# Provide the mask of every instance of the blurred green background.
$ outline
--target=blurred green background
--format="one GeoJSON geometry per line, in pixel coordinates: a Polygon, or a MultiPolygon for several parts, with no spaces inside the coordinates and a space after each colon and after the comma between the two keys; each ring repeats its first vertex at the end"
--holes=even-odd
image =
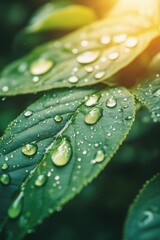
{"type": "MultiPolygon", "coordinates": [[[[26,240],[105,240],[118,240],[122,239],[123,226],[127,212],[129,206],[143,184],[148,179],[154,174],[158,172],[160,168],[160,145],[159,140],[160,124],[153,124],[147,111],[139,106],[139,109],[134,126],[129,136],[109,165],[92,184],[87,187],[74,199],[52,216],[41,224],[35,231],[26,237],[26,240]]],[[[1,31],[0,44],[0,70],[8,63],[27,52],[35,46],[39,44],[55,38],[67,33],[65,31],[57,32],[53,31],[29,36],[24,36],[22,30],[27,24],[35,9],[48,1],[42,0],[1,0],[0,5],[0,27],[1,31]]],[[[43,93],[38,94],[13,97],[1,98],[0,105],[1,114],[0,121],[0,137],[9,123],[31,103],[43,93]]],[[[103,17],[115,1],[111,0],[99,0],[95,1],[91,0],[75,0],[75,2],[89,6],[96,10],[97,18],[103,17]]]]}

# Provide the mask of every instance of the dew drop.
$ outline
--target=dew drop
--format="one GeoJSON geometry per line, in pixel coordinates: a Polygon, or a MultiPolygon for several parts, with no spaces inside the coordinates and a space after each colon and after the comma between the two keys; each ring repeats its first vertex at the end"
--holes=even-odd
{"type": "Polygon", "coordinates": [[[99,58],[100,54],[100,52],[98,51],[88,51],[83,53],[77,57],[77,61],[82,64],[87,64],[91,63],[95,61],[99,58]]]}
{"type": "Polygon", "coordinates": [[[72,152],[70,142],[65,138],[61,138],[63,139],[60,139],[56,145],[52,150],[51,154],[51,158],[53,162],[56,166],[63,166],[67,164],[70,160],[72,152]]]}
{"type": "Polygon", "coordinates": [[[100,40],[101,43],[105,45],[109,44],[111,41],[111,37],[109,36],[103,36],[100,40]]]}
{"type": "Polygon", "coordinates": [[[103,150],[98,150],[95,157],[94,162],[98,162],[96,163],[102,162],[105,158],[105,154],[103,150]]]}
{"type": "Polygon", "coordinates": [[[119,53],[117,52],[113,52],[109,54],[108,57],[109,60],[114,60],[118,59],[119,55],[119,53]]]}
{"type": "Polygon", "coordinates": [[[35,186],[39,187],[43,186],[46,182],[47,180],[47,176],[42,174],[38,176],[35,181],[35,186]]]}
{"type": "Polygon", "coordinates": [[[85,123],[90,124],[88,125],[92,125],[96,123],[97,123],[102,116],[102,110],[103,112],[102,108],[98,108],[100,107],[96,108],[95,108],[90,111],[85,115],[85,120],[84,118],[85,123]]]}
{"type": "Polygon", "coordinates": [[[131,116],[129,116],[124,119],[126,120],[132,120],[133,117],[131,116]]]}
{"type": "Polygon", "coordinates": [[[52,68],[54,64],[53,61],[46,59],[42,59],[44,58],[40,59],[39,59],[33,62],[30,67],[30,72],[34,75],[39,75],[43,74],[47,72],[52,68]]]}
{"type": "Polygon", "coordinates": [[[7,170],[9,166],[7,163],[4,163],[1,168],[3,170],[7,170]]]}
{"type": "Polygon", "coordinates": [[[104,77],[105,76],[105,72],[103,71],[99,72],[95,74],[95,79],[99,80],[100,79],[104,77]]]}
{"type": "Polygon", "coordinates": [[[63,119],[60,115],[56,115],[54,118],[54,121],[57,122],[61,122],[63,119]]]}
{"type": "Polygon", "coordinates": [[[38,149],[37,145],[33,144],[25,144],[27,145],[23,146],[21,150],[24,155],[29,156],[33,156],[37,151],[37,147],[38,149]]]}
{"type": "Polygon", "coordinates": [[[116,106],[117,104],[116,100],[113,98],[109,98],[106,103],[106,105],[108,108],[112,108],[116,106]]]}
{"type": "Polygon", "coordinates": [[[38,76],[34,76],[32,79],[33,82],[36,83],[39,81],[39,77],[38,76]]]}
{"type": "Polygon", "coordinates": [[[8,92],[9,91],[9,87],[6,85],[2,87],[2,91],[4,92],[8,92]]]}
{"type": "Polygon", "coordinates": [[[1,174],[0,177],[0,182],[4,185],[8,185],[10,183],[10,179],[11,180],[9,175],[7,174],[1,174]]]}
{"type": "Polygon", "coordinates": [[[13,201],[10,206],[8,210],[8,216],[13,219],[17,218],[20,214],[22,210],[22,200],[24,195],[23,192],[20,192],[20,193],[13,201]]]}
{"type": "Polygon", "coordinates": [[[30,117],[33,113],[32,111],[28,110],[24,113],[25,118],[26,117],[30,117]]]}
{"type": "Polygon", "coordinates": [[[135,37],[129,37],[126,41],[125,43],[126,47],[131,48],[136,47],[138,43],[138,39],[135,37]]]}
{"type": "Polygon", "coordinates": [[[116,43],[121,43],[125,41],[127,36],[125,35],[127,34],[122,34],[114,36],[113,41],[116,43]]]}
{"type": "Polygon", "coordinates": [[[92,66],[87,66],[85,69],[87,73],[92,73],[94,69],[93,68],[92,66]]]}
{"type": "Polygon", "coordinates": [[[67,80],[71,83],[77,83],[79,80],[77,76],[72,76],[67,80]]]}
{"type": "Polygon", "coordinates": [[[94,106],[98,101],[100,97],[100,95],[97,95],[95,94],[89,97],[89,98],[85,103],[86,106],[94,106]]]}

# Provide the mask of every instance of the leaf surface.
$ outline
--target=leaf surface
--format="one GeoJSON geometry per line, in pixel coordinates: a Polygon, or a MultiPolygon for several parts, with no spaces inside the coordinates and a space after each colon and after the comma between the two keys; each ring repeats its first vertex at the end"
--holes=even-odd
{"type": "MultiPolygon", "coordinates": [[[[151,17],[139,13],[138,7],[134,12],[132,8],[128,7],[128,12],[122,15],[123,9],[118,11],[116,16],[111,14],[106,18],[83,28],[65,37],[53,42],[45,44],[37,48],[32,52],[23,58],[13,63],[5,68],[1,75],[0,84],[0,95],[13,95],[41,91],[56,88],[91,85],[108,79],[135,59],[149,44],[155,37],[159,35],[159,25],[153,22],[151,17]]],[[[157,2],[156,0],[151,2],[154,7],[157,7],[157,2]]],[[[141,7],[144,7],[144,2],[142,2],[141,7]]]]}
{"type": "Polygon", "coordinates": [[[37,10],[31,19],[29,23],[29,25],[25,30],[28,32],[32,33],[45,31],[49,30],[66,29],[74,29],[90,23],[96,20],[96,15],[94,11],[90,8],[85,6],[79,5],[71,5],[71,3],[60,1],[61,2],[52,3],[48,3],[44,5],[39,9],[37,10]]]}
{"type": "Polygon", "coordinates": [[[133,89],[133,92],[139,100],[143,104],[149,109],[152,114],[152,119],[153,117],[154,122],[160,121],[160,66],[160,53],[158,53],[152,60],[149,66],[148,73],[143,78],[139,84],[133,89]]]}
{"type": "MultiPolygon", "coordinates": [[[[33,115],[29,117],[29,122],[27,126],[21,116],[19,120],[13,123],[14,129],[19,130],[24,126],[28,130],[22,130],[18,138],[13,137],[13,141],[7,149],[14,152],[14,157],[7,162],[20,166],[14,170],[15,176],[11,175],[12,180],[10,185],[6,186],[6,191],[16,185],[17,189],[27,175],[26,170],[36,168],[33,174],[30,173],[29,177],[21,187],[21,194],[23,207],[19,218],[12,220],[8,219],[7,230],[9,235],[8,239],[12,238],[16,240],[25,235],[28,230],[33,228],[41,221],[64,204],[66,202],[80,192],[84,186],[91,182],[108,163],[126,137],[130,129],[134,119],[135,111],[134,98],[124,87],[107,88],[100,88],[96,87],[91,90],[66,90],[64,93],[65,97],[60,98],[61,91],[56,93],[60,102],[56,102],[57,98],[49,94],[45,96],[28,109],[34,111],[33,115]],[[33,158],[22,155],[22,147],[27,143],[36,144],[38,149],[33,158]],[[55,115],[63,117],[63,121],[57,118],[56,124],[54,121],[55,115]],[[84,95],[89,98],[82,101],[81,99],[84,95]],[[68,102],[70,98],[74,102],[68,102]],[[39,161],[39,166],[35,166],[39,161]],[[17,173],[21,173],[21,178],[17,173]],[[34,210],[34,214],[29,214],[34,210]],[[78,104],[81,100],[81,105],[78,104]]],[[[6,141],[9,137],[5,137],[2,145],[3,152],[6,151],[6,141]]],[[[5,203],[1,203],[1,206],[9,202],[7,196],[4,197],[5,203]]],[[[1,162],[6,161],[2,159],[1,162]]]]}
{"type": "Polygon", "coordinates": [[[145,185],[138,196],[135,202],[131,207],[129,213],[126,223],[125,230],[125,240],[136,240],[134,239],[141,240],[158,240],[160,235],[160,187],[159,189],[160,183],[160,174],[156,176],[145,184],[145,185]]]}

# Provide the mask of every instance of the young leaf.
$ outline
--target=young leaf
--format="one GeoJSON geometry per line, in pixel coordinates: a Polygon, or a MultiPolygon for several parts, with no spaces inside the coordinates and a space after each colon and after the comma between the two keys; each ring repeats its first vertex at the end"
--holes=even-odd
{"type": "Polygon", "coordinates": [[[44,31],[48,30],[65,29],[74,29],[90,23],[96,20],[96,15],[94,11],[90,8],[85,6],[77,5],[72,5],[68,2],[60,1],[61,2],[52,3],[48,3],[44,5],[39,9],[37,11],[31,19],[29,25],[26,29],[27,32],[32,32],[32,33],[44,31]]]}
{"type": "MultiPolygon", "coordinates": [[[[86,93],[89,97],[80,106],[73,110],[69,120],[62,126],[61,118],[57,118],[57,122],[56,131],[53,121],[53,110],[49,109],[45,110],[46,106],[50,105],[57,110],[58,115],[63,116],[61,112],[61,105],[54,106],[52,103],[53,99],[48,94],[37,103],[37,105],[43,106],[44,110],[40,113],[35,113],[36,117],[32,116],[32,118],[38,119],[38,116],[46,118],[46,113],[52,118],[46,121],[46,123],[50,120],[49,129],[42,120],[39,131],[35,130],[36,126],[34,121],[34,127],[29,126],[28,131],[32,132],[36,131],[33,136],[32,141],[36,140],[39,145],[37,135],[43,136],[51,141],[46,144],[40,143],[38,148],[42,156],[44,155],[43,159],[37,167],[34,172],[26,181],[22,186],[20,193],[18,195],[18,200],[21,199],[20,206],[18,204],[18,213],[14,216],[14,199],[8,210],[9,217],[6,226],[8,237],[17,240],[27,233],[28,230],[33,228],[45,218],[60,207],[66,202],[80,192],[84,186],[91,182],[108,163],[117,150],[129,131],[134,119],[135,111],[134,98],[124,87],[116,87],[114,88],[94,88],[91,95],[86,93]],[[29,214],[34,211],[32,216],[29,214]]],[[[75,103],[70,103],[66,102],[64,106],[63,113],[68,113],[64,110],[67,103],[71,108],[75,103]]],[[[72,90],[75,95],[82,95],[83,90],[78,94],[77,90],[72,90]]],[[[25,141],[19,138],[21,147],[25,141]]]]}
{"type": "MultiPolygon", "coordinates": [[[[139,7],[136,13],[133,12],[133,9],[128,7],[128,13],[122,16],[123,9],[118,11],[117,16],[111,14],[109,17],[91,25],[85,27],[57,41],[46,44],[39,47],[25,57],[9,65],[2,73],[0,81],[0,95],[13,95],[25,93],[41,91],[53,88],[68,87],[90,85],[109,78],[118,71],[126,66],[136,58],[149,44],[155,37],[159,35],[159,29],[158,24],[153,23],[152,16],[150,17],[142,15],[138,12],[139,7]]],[[[151,3],[157,7],[157,2],[156,0],[151,3]]],[[[143,1],[141,7],[144,8],[144,4],[143,1]]]]}
{"type": "Polygon", "coordinates": [[[159,68],[160,62],[160,53],[158,53],[152,60],[149,66],[149,70],[147,74],[144,78],[133,90],[133,92],[139,100],[143,104],[151,111],[154,122],[160,121],[160,66],[159,68]]]}
{"type": "Polygon", "coordinates": [[[158,175],[146,183],[146,184],[140,192],[135,202],[131,207],[129,213],[125,227],[125,235],[124,239],[127,240],[158,240],[160,235],[160,181],[160,174],[158,174],[158,175]]]}

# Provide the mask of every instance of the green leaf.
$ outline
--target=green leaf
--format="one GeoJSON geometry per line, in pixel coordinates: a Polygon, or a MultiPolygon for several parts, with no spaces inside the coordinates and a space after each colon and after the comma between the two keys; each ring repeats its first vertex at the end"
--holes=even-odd
{"type": "Polygon", "coordinates": [[[61,2],[52,3],[48,3],[44,5],[39,9],[37,11],[31,19],[29,23],[29,25],[26,29],[27,32],[32,32],[32,33],[44,31],[48,30],[67,29],[74,29],[90,23],[96,20],[96,15],[94,11],[90,8],[85,6],[79,5],[72,5],[68,2],[60,1],[61,2]]]}
{"type": "Polygon", "coordinates": [[[133,93],[135,94],[139,101],[143,104],[149,109],[152,114],[152,115],[154,122],[160,121],[160,66],[160,53],[158,53],[152,60],[150,64],[149,65],[148,73],[144,76],[140,83],[133,89],[133,93]]]}
{"type": "Polygon", "coordinates": [[[158,240],[160,235],[160,181],[160,174],[159,174],[153,178],[145,184],[145,185],[138,196],[134,204],[131,206],[125,227],[125,235],[124,239],[127,240],[158,240]]]}
{"type": "Polygon", "coordinates": [[[75,90],[64,90],[51,93],[43,97],[32,105],[27,108],[17,119],[10,124],[0,142],[0,176],[4,173],[9,175],[11,180],[11,184],[7,185],[0,184],[0,197],[1,201],[0,208],[0,223],[6,212],[7,208],[11,199],[12,193],[19,189],[22,182],[28,175],[36,166],[42,159],[46,148],[53,141],[53,137],[57,135],[69,120],[73,114],[81,104],[84,98],[85,97],[95,92],[95,89],[77,89],[79,90],[73,89],[75,90]],[[38,146],[37,154],[31,155],[30,157],[22,153],[22,147],[28,144],[33,144],[38,146]],[[60,115],[63,117],[63,121],[58,124],[53,120],[56,115],[60,115]],[[8,166],[5,172],[1,167],[7,162],[8,166]]]}
{"type": "MultiPolygon", "coordinates": [[[[133,9],[128,7],[128,12],[122,16],[121,13],[123,9],[119,11],[119,15],[116,16],[112,14],[107,18],[85,27],[59,40],[40,46],[28,55],[6,67],[2,73],[0,81],[0,95],[12,95],[47,90],[53,88],[80,86],[90,85],[108,79],[118,71],[126,66],[136,58],[149,44],[155,37],[159,35],[159,29],[158,25],[153,23],[152,17],[141,15],[138,10],[133,12],[133,9]]],[[[157,1],[152,1],[153,6],[157,6],[157,1]]],[[[140,6],[144,8],[144,3],[140,6]]]]}
{"type": "MultiPolygon", "coordinates": [[[[61,91],[56,93],[59,101],[57,105],[57,98],[55,99],[54,95],[48,94],[41,99],[29,109],[34,112],[30,118],[30,125],[26,125],[22,119],[13,124],[17,130],[22,129],[21,124],[28,129],[25,131],[21,130],[21,135],[17,138],[13,137],[12,146],[14,146],[13,151],[18,151],[21,157],[16,157],[17,153],[14,153],[14,158],[10,161],[13,165],[15,159],[20,166],[19,168],[23,177],[28,166],[21,166],[25,159],[21,151],[27,150],[21,147],[27,143],[33,143],[38,145],[38,149],[34,156],[40,163],[22,186],[20,195],[18,195],[18,199],[22,198],[22,210],[21,206],[13,210],[12,203],[9,208],[9,216],[14,218],[18,211],[19,218],[13,220],[7,219],[6,231],[8,234],[8,239],[19,239],[45,218],[60,207],[66,202],[80,192],[84,186],[91,182],[108,163],[126,137],[130,129],[134,119],[135,111],[134,98],[124,87],[106,88],[103,86],[100,88],[94,88],[91,90],[65,90],[65,97],[60,98],[61,91]],[[83,101],[76,97],[85,95],[89,97],[83,101]],[[57,123],[54,123],[55,115],[59,115],[56,118],[57,123]],[[77,104],[76,100],[81,101],[81,105],[77,104]],[[14,143],[19,143],[19,149],[14,143]],[[69,103],[68,98],[74,101],[69,103]],[[60,116],[63,117],[62,122],[60,116]],[[33,211],[35,213],[30,215],[33,211]],[[43,160],[41,161],[43,155],[43,160]]],[[[16,185],[17,181],[13,179],[18,177],[17,171],[15,171],[15,177],[11,176],[12,180],[11,184],[6,189],[13,188],[12,184],[16,185]]],[[[26,163],[33,168],[33,159],[26,157],[26,163]]],[[[3,148],[8,149],[3,143],[3,148]]]]}

